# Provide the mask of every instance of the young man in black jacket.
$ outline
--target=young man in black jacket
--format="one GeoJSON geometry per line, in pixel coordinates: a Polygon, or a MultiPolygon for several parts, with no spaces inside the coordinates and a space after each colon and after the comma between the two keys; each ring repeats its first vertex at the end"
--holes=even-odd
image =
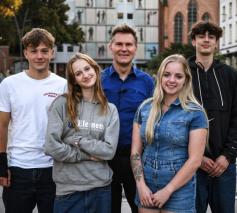
{"type": "Polygon", "coordinates": [[[193,80],[194,93],[206,110],[209,121],[209,139],[203,160],[200,168],[197,173],[197,192],[196,203],[197,213],[205,213],[209,204],[213,213],[235,213],[235,208],[236,169],[235,164],[237,153],[237,73],[233,68],[214,59],[214,55],[220,38],[222,34],[222,29],[216,25],[210,22],[204,22],[202,21],[197,23],[192,27],[190,35],[192,40],[192,44],[196,49],[196,56],[189,58],[189,64],[192,72],[193,80]]]}

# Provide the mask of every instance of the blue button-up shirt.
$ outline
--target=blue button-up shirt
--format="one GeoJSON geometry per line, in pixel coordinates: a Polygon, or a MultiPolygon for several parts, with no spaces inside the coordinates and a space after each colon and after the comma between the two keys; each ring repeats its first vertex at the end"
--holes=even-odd
{"type": "Polygon", "coordinates": [[[135,113],[139,105],[146,99],[152,96],[154,85],[154,81],[150,75],[132,66],[132,70],[125,80],[120,79],[119,75],[115,70],[113,66],[109,66],[111,67],[105,69],[102,73],[102,85],[108,101],[116,105],[119,113],[120,123],[120,133],[119,137],[118,148],[122,148],[123,146],[127,146],[131,144],[132,130],[133,121],[135,113]]]}

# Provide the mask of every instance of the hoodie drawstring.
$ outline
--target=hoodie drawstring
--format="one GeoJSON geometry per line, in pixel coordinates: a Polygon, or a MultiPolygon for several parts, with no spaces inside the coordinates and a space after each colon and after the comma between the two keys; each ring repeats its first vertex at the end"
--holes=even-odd
{"type": "MultiPolygon", "coordinates": [[[[221,102],[222,108],[224,104],[223,102],[223,98],[219,83],[215,73],[215,69],[213,67],[213,73],[217,84],[219,93],[220,95],[221,102]]],[[[196,70],[198,79],[199,92],[202,106],[203,106],[203,102],[202,93],[199,74],[198,66],[196,70]]]]}

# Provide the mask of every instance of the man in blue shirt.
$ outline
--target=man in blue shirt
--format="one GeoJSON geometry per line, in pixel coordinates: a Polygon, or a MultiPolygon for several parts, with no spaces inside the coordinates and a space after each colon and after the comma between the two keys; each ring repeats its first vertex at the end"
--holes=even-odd
{"type": "Polygon", "coordinates": [[[112,184],[112,213],[121,213],[122,186],[123,186],[126,197],[133,213],[138,212],[136,205],[134,203],[134,199],[136,190],[136,186],[130,163],[130,156],[132,137],[132,126],[135,113],[139,105],[146,99],[152,96],[154,84],[151,76],[133,66],[132,63],[137,50],[137,36],[135,30],[126,24],[123,24],[115,27],[112,32],[109,48],[113,56],[113,61],[112,65],[104,70],[102,74],[102,84],[106,95],[109,101],[115,104],[118,110],[120,119],[120,132],[118,146],[116,154],[114,158],[110,163],[110,165],[114,173],[112,184]]]}

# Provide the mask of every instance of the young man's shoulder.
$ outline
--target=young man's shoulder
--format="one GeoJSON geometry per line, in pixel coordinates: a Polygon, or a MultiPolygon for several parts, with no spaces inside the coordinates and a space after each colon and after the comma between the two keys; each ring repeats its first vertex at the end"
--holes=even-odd
{"type": "Polygon", "coordinates": [[[237,73],[236,69],[235,69],[231,66],[219,61],[216,61],[214,67],[217,72],[220,71],[218,72],[225,74],[223,75],[228,75],[232,78],[237,78],[237,73]]]}
{"type": "Polygon", "coordinates": [[[22,72],[8,76],[7,77],[3,79],[1,83],[4,84],[19,83],[19,80],[23,79],[25,74],[22,72]]]}
{"type": "Polygon", "coordinates": [[[58,80],[63,81],[61,82],[66,82],[66,79],[52,72],[51,73],[50,77],[55,79],[58,80]]]}

